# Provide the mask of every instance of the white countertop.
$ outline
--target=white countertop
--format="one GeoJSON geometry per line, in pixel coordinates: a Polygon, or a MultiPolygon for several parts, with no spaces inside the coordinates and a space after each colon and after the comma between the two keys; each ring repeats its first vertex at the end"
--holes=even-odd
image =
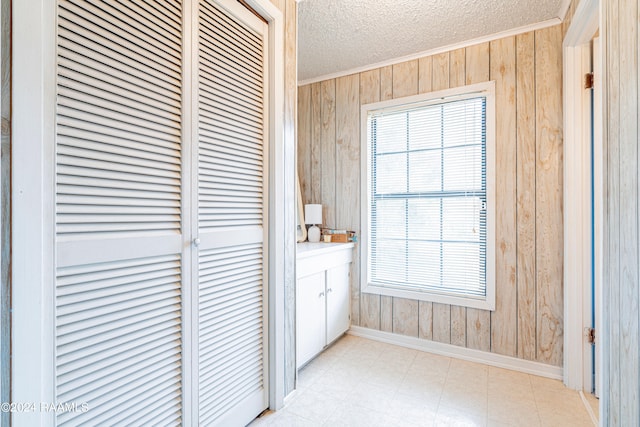
{"type": "Polygon", "coordinates": [[[297,243],[296,248],[297,254],[297,258],[304,258],[317,255],[336,251],[341,250],[350,249],[354,247],[354,242],[342,243],[329,243],[319,242],[317,243],[303,242],[301,243],[297,243]]]}

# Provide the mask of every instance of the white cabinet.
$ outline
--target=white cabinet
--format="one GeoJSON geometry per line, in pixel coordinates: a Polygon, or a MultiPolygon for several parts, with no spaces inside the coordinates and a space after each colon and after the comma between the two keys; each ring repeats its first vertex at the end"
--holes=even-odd
{"type": "Polygon", "coordinates": [[[319,353],[329,344],[346,332],[350,325],[350,304],[349,269],[352,259],[353,243],[299,243],[297,247],[297,253],[296,322],[296,351],[297,367],[302,366],[319,353]]]}
{"type": "Polygon", "coordinates": [[[325,272],[323,271],[297,280],[297,292],[296,296],[297,314],[297,353],[296,357],[299,365],[307,361],[321,351],[325,345],[326,328],[325,315],[325,272]]]}
{"type": "Polygon", "coordinates": [[[350,281],[349,264],[347,263],[326,270],[326,343],[329,344],[343,334],[350,327],[350,292],[349,283],[350,281]]]}

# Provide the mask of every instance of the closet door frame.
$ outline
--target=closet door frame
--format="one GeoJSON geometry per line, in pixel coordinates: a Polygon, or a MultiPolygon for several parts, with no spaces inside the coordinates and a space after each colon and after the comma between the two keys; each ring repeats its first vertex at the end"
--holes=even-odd
{"type": "Polygon", "coordinates": [[[269,346],[268,350],[269,408],[273,410],[279,410],[284,405],[285,351],[285,265],[294,261],[285,259],[285,236],[294,238],[295,228],[287,230],[285,220],[287,210],[292,210],[295,202],[295,188],[286,188],[285,183],[285,176],[294,177],[294,162],[290,164],[285,161],[284,140],[284,96],[285,92],[284,79],[284,17],[281,11],[268,0],[245,0],[247,4],[268,22],[268,81],[269,98],[268,102],[269,116],[269,151],[268,155],[269,179],[267,194],[269,195],[268,222],[268,255],[269,259],[268,272],[268,328],[269,346]]]}
{"type": "MultiPolygon", "coordinates": [[[[55,403],[55,343],[54,294],[55,272],[55,140],[57,2],[48,0],[23,0],[13,3],[12,18],[12,165],[12,332],[11,401],[17,403],[33,403],[36,410],[11,413],[12,426],[48,426],[55,424],[55,412],[40,411],[40,403],[55,403]]],[[[285,230],[285,213],[294,199],[294,189],[284,188],[285,176],[294,174],[293,164],[286,163],[284,149],[284,23],[282,13],[267,0],[247,0],[248,4],[269,22],[269,129],[270,149],[268,162],[270,166],[269,193],[269,329],[269,405],[272,410],[283,406],[285,357],[284,334],[284,300],[285,266],[290,260],[285,259],[285,241],[282,236],[293,236],[294,230],[285,230]]],[[[193,115],[191,96],[185,97],[185,139],[192,131],[193,115]]],[[[193,53],[188,46],[194,36],[191,20],[185,23],[185,62],[189,61],[193,53]]],[[[190,396],[189,387],[185,383],[184,422],[189,419],[190,406],[194,396],[190,396]]],[[[190,324],[191,308],[184,306],[185,326],[190,324]]],[[[185,10],[197,8],[197,0],[186,0],[185,10]]],[[[185,360],[183,379],[189,378],[190,362],[185,360]]],[[[185,81],[184,90],[193,89],[195,82],[185,81]]],[[[193,337],[185,336],[185,342],[193,342],[193,337]]],[[[185,70],[185,76],[191,76],[190,70],[185,70]]],[[[184,301],[191,301],[186,293],[184,301]]],[[[186,334],[193,333],[184,328],[186,334]]]]}
{"type": "MultiPolygon", "coordinates": [[[[16,402],[33,402],[38,405],[42,402],[53,402],[55,398],[54,307],[55,255],[55,125],[57,2],[44,0],[12,1],[12,249],[12,331],[11,401],[16,402]]],[[[55,425],[55,412],[41,412],[37,406],[35,411],[11,413],[13,426],[36,426],[55,425]]]]}

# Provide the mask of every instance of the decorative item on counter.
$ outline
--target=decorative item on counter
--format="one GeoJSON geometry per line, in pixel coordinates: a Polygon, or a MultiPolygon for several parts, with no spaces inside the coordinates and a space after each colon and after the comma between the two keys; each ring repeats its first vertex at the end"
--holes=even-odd
{"type": "Polygon", "coordinates": [[[344,230],[336,229],[323,228],[322,233],[325,239],[324,241],[327,242],[326,237],[329,236],[330,238],[330,242],[334,243],[338,243],[357,242],[357,237],[355,231],[344,230]]]}
{"type": "Polygon", "coordinates": [[[305,223],[312,226],[308,230],[308,242],[320,242],[320,228],[317,227],[317,225],[322,225],[322,204],[306,204],[305,207],[305,223]]]}

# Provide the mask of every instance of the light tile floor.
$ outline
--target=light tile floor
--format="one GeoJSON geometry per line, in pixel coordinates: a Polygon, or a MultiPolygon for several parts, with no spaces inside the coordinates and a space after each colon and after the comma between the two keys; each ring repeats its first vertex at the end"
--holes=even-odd
{"type": "Polygon", "coordinates": [[[567,389],[558,381],[470,362],[449,358],[347,335],[341,339],[299,372],[298,390],[281,411],[268,413],[255,420],[250,426],[326,426],[330,427],[419,426],[594,426],[578,393],[567,389]]]}

